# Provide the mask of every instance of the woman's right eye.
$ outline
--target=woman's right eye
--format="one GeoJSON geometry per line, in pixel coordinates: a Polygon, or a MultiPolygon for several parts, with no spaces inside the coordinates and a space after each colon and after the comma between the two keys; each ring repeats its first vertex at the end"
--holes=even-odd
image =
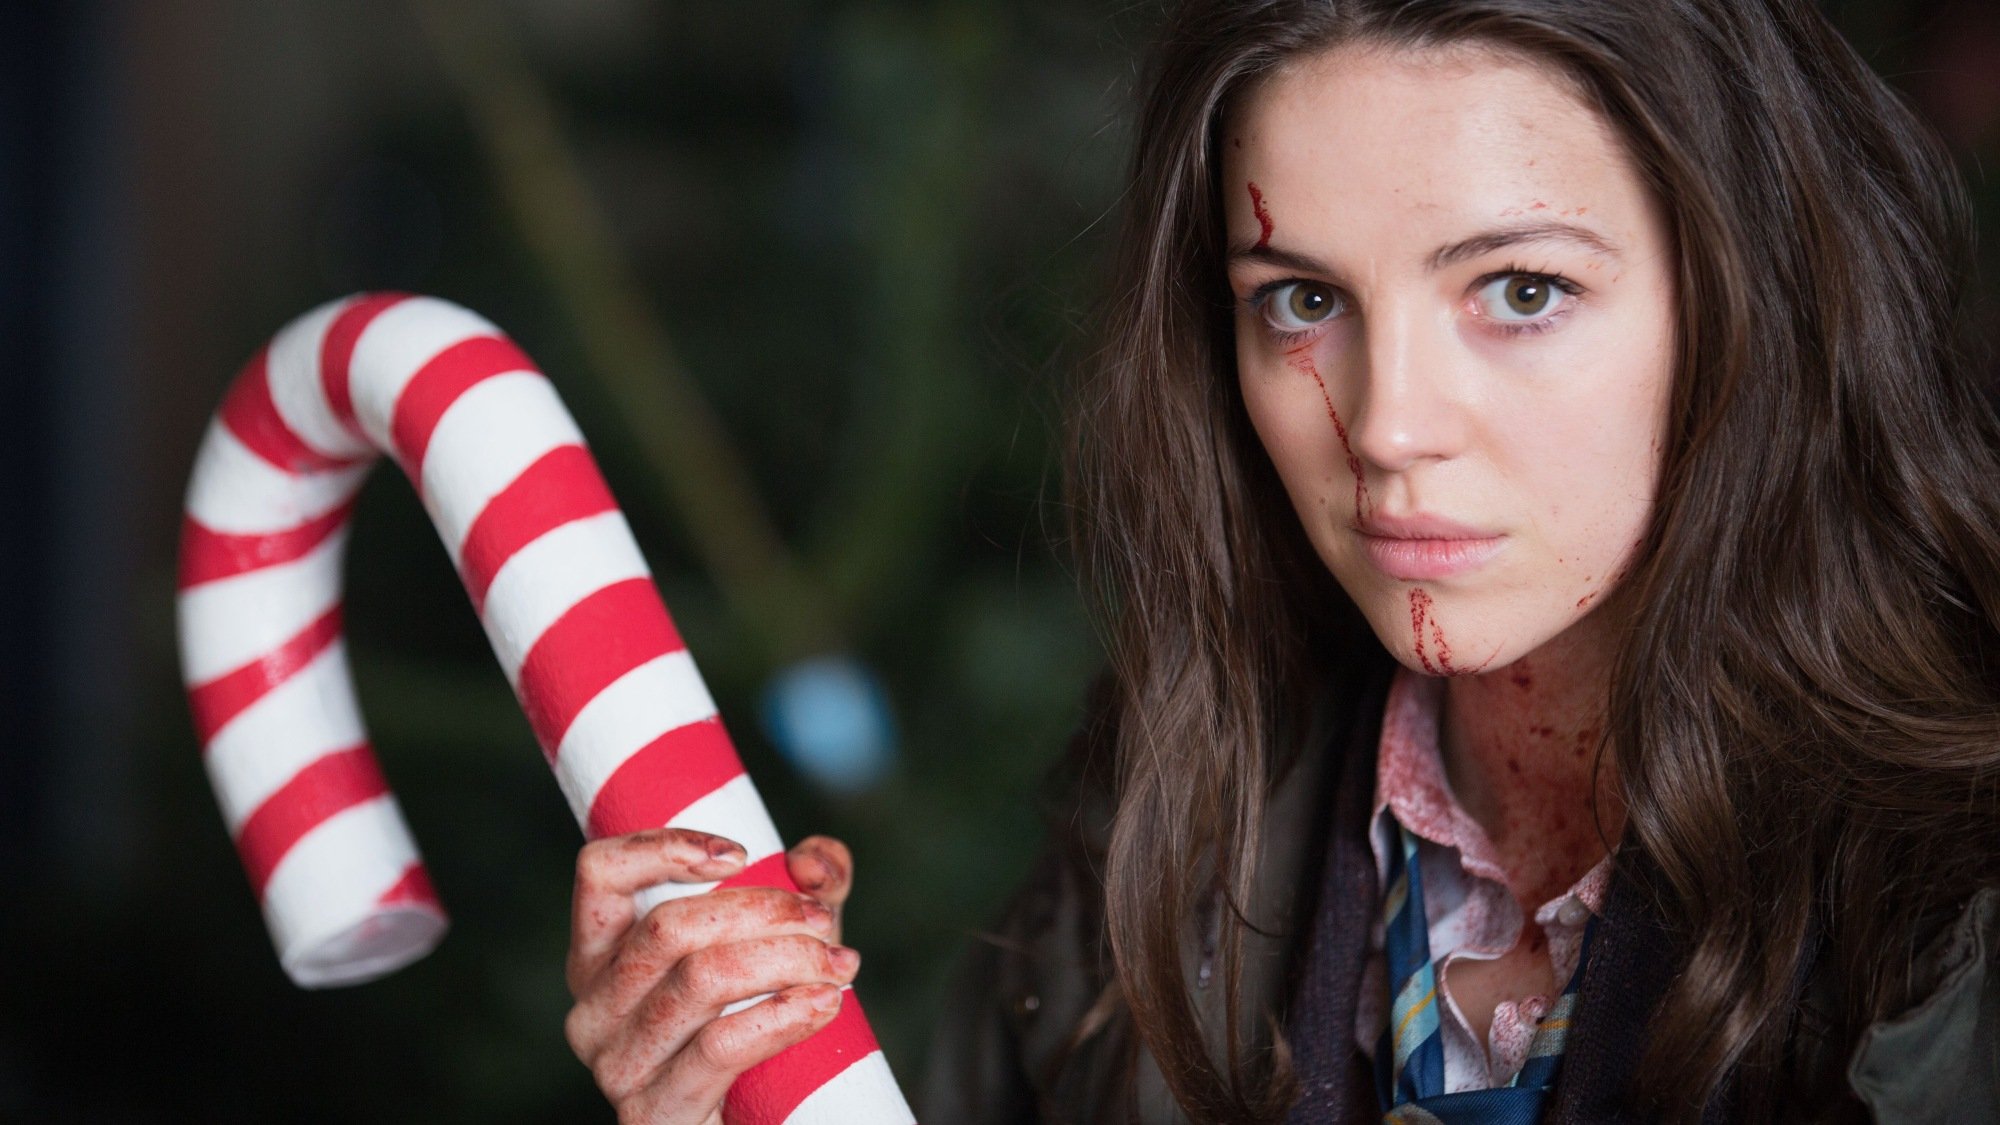
{"type": "Polygon", "coordinates": [[[1261,307],[1267,323],[1280,333],[1297,333],[1309,330],[1337,315],[1343,308],[1341,297],[1335,289],[1322,283],[1307,281],[1289,281],[1278,284],[1262,294],[1261,307]]]}

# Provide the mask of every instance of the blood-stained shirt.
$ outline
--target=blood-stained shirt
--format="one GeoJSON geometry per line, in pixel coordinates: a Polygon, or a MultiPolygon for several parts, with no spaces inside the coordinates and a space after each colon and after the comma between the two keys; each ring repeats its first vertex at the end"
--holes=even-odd
{"type": "MultiPolygon", "coordinates": [[[[1556,997],[1539,995],[1499,1002],[1485,1042],[1480,1042],[1453,995],[1450,970],[1459,962],[1497,959],[1516,946],[1524,925],[1521,908],[1508,888],[1492,842],[1451,793],[1442,759],[1439,734],[1445,680],[1398,669],[1389,691],[1379,747],[1371,837],[1379,884],[1386,883],[1388,850],[1398,845],[1389,812],[1418,839],[1417,859],[1423,888],[1431,954],[1436,964],[1446,1093],[1505,1086],[1523,1066],[1536,1024],[1556,997]]],[[[1611,868],[1608,855],[1561,895],[1539,906],[1533,916],[1544,932],[1558,992],[1575,971],[1586,924],[1602,907],[1611,868]]],[[[1372,1059],[1386,1025],[1387,995],[1384,923],[1378,916],[1372,929],[1370,960],[1364,971],[1358,1005],[1356,1035],[1362,1050],[1372,1059]]]]}

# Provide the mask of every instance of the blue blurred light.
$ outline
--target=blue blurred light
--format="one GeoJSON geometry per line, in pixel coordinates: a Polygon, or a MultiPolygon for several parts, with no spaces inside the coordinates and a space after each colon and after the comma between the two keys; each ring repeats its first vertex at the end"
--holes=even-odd
{"type": "Polygon", "coordinates": [[[805,660],[783,669],[767,684],[760,709],[766,732],[781,754],[812,781],[833,792],[849,795],[871,788],[890,772],[896,761],[896,733],[887,697],[875,675],[853,658],[831,654],[805,660]]]}

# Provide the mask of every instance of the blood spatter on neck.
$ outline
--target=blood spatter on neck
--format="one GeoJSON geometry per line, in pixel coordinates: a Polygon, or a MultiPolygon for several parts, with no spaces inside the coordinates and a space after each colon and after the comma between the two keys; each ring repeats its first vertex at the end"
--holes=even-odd
{"type": "Polygon", "coordinates": [[[1510,666],[1489,675],[1455,677],[1446,688],[1441,746],[1453,791],[1493,844],[1510,888],[1527,912],[1563,892],[1603,857],[1608,840],[1616,840],[1624,822],[1615,762],[1597,760],[1605,714],[1603,653],[1564,645],[1561,652],[1535,656],[1532,670],[1510,666]]]}
{"type": "Polygon", "coordinates": [[[1514,662],[1508,669],[1509,680],[1519,691],[1532,691],[1534,683],[1532,669],[1527,658],[1523,657],[1514,662]]]}

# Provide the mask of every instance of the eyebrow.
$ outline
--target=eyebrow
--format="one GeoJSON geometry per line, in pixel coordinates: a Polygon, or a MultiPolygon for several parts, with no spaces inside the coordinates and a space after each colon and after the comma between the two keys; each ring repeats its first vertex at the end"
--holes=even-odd
{"type": "Polygon", "coordinates": [[[1429,264],[1432,271],[1508,246],[1530,242],[1569,242],[1579,244],[1588,249],[1614,258],[1619,257],[1618,249],[1595,232],[1581,225],[1555,220],[1544,220],[1488,230],[1440,248],[1432,254],[1429,264]]]}
{"type": "MultiPolygon", "coordinates": [[[[1553,242],[1574,243],[1594,252],[1617,258],[1621,256],[1617,247],[1592,230],[1576,224],[1552,220],[1546,220],[1495,228],[1440,247],[1428,257],[1428,268],[1433,271],[1503,248],[1526,243],[1553,242]]],[[[1240,262],[1261,263],[1302,272],[1328,274],[1335,272],[1324,263],[1310,256],[1265,244],[1232,247],[1227,257],[1230,265],[1240,262]]]]}

